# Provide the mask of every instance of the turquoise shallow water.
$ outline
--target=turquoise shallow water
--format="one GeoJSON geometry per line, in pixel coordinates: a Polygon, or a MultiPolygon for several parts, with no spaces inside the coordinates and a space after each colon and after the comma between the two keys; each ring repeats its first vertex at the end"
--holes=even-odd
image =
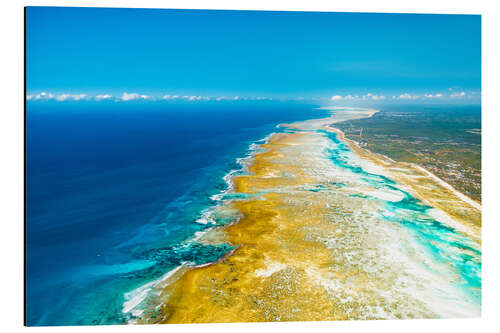
{"type": "MultiPolygon", "coordinates": [[[[432,272],[437,266],[443,268],[444,273],[450,276],[450,283],[461,290],[467,295],[467,301],[480,308],[481,300],[481,251],[479,246],[473,241],[450,226],[433,218],[430,214],[431,207],[424,204],[419,200],[400,188],[396,182],[384,176],[368,172],[353,158],[353,154],[345,143],[339,140],[335,133],[320,131],[320,133],[328,137],[333,144],[328,150],[329,158],[335,165],[358,175],[363,183],[377,190],[386,190],[402,194],[402,199],[398,201],[383,200],[372,196],[355,194],[350,196],[363,200],[371,200],[379,203],[379,209],[375,213],[383,222],[395,224],[411,234],[413,240],[425,249],[428,257],[436,266],[428,266],[425,268],[432,272]]],[[[437,274],[443,274],[443,272],[434,271],[437,274]]]]}

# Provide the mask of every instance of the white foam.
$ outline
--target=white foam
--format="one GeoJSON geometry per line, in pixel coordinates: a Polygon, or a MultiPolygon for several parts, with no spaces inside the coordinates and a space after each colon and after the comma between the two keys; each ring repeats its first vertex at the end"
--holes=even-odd
{"type": "Polygon", "coordinates": [[[211,217],[212,213],[212,209],[210,208],[203,210],[200,217],[195,221],[196,223],[205,224],[205,225],[210,223],[215,225],[216,223],[216,221],[211,217]]]}
{"type": "Polygon", "coordinates": [[[150,282],[130,292],[124,294],[125,302],[123,303],[122,312],[126,314],[130,314],[135,317],[139,316],[143,313],[144,309],[138,308],[147,298],[153,289],[160,283],[167,280],[171,277],[182,268],[186,266],[189,263],[183,263],[179,266],[178,266],[165,274],[160,278],[156,280],[150,282]]]}
{"type": "Polygon", "coordinates": [[[187,242],[196,242],[200,239],[211,230],[214,228],[209,228],[207,229],[195,232],[194,236],[187,242]]]}
{"type": "Polygon", "coordinates": [[[125,294],[125,299],[129,300],[125,302],[123,304],[122,312],[124,313],[128,313],[130,312],[143,302],[146,297],[156,283],[156,281],[152,281],[152,282],[146,284],[138,288],[131,292],[125,294]]]}

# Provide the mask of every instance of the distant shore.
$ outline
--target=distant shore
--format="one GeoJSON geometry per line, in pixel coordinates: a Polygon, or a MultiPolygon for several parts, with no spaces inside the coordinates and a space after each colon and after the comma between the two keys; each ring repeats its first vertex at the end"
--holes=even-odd
{"type": "Polygon", "coordinates": [[[374,162],[390,172],[391,176],[411,188],[416,196],[431,206],[439,208],[452,218],[460,221],[461,225],[465,226],[466,234],[477,241],[481,242],[481,204],[455,189],[454,187],[421,166],[414,163],[401,162],[395,161],[387,156],[382,154],[372,152],[366,148],[360,147],[356,141],[346,138],[344,134],[340,129],[328,126],[330,130],[338,134],[340,138],[350,144],[351,148],[361,156],[374,162]],[[440,192],[429,190],[430,183],[441,188],[440,192]]]}
{"type": "MultiPolygon", "coordinates": [[[[419,165],[415,163],[410,163],[416,168],[420,170],[433,179],[439,184],[452,192],[461,200],[467,203],[476,209],[481,210],[481,203],[480,203],[461,192],[455,189],[453,186],[437,176],[430,171],[419,165]]],[[[344,133],[338,128],[330,127],[330,129],[334,131],[340,135],[341,139],[356,145],[359,150],[364,150],[375,156],[379,156],[383,159],[390,161],[392,163],[396,163],[398,162],[385,155],[378,153],[373,152],[366,148],[361,147],[357,141],[349,139],[345,137],[344,133]]]]}

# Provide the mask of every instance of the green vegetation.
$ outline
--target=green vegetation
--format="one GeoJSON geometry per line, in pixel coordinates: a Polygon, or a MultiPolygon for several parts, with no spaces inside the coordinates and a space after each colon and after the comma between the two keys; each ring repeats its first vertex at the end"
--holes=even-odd
{"type": "Polygon", "coordinates": [[[412,162],[421,165],[452,185],[458,190],[476,200],[481,201],[481,109],[477,106],[414,107],[396,107],[384,109],[370,118],[339,123],[334,125],[344,132],[346,137],[357,142],[363,147],[377,153],[383,154],[397,161],[412,162]]]}

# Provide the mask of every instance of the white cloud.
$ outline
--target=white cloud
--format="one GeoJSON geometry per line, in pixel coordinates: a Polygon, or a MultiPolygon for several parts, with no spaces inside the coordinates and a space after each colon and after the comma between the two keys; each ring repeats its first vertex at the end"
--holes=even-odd
{"type": "MultiPolygon", "coordinates": [[[[161,99],[166,100],[176,100],[180,98],[180,96],[176,95],[172,95],[166,94],[168,95],[164,95],[161,99]]],[[[182,97],[185,98],[187,98],[187,96],[182,97]]]]}
{"type": "Polygon", "coordinates": [[[58,101],[64,101],[70,97],[70,95],[68,94],[63,94],[56,97],[57,102],[58,101]]]}
{"type": "Polygon", "coordinates": [[[415,97],[407,93],[405,93],[398,96],[400,97],[397,98],[402,99],[412,99],[415,97]]]}
{"type": "Polygon", "coordinates": [[[121,97],[121,100],[126,101],[135,100],[139,98],[140,97],[139,94],[135,93],[127,93],[125,91],[121,97]]]}
{"type": "Polygon", "coordinates": [[[27,99],[30,100],[48,100],[52,99],[56,97],[55,95],[51,93],[42,92],[34,95],[27,95],[27,99]]]}
{"type": "Polygon", "coordinates": [[[352,100],[359,99],[359,98],[364,101],[371,100],[377,101],[378,100],[385,100],[387,97],[383,95],[378,95],[371,93],[367,93],[367,94],[360,97],[358,96],[348,95],[343,98],[347,100],[352,100]]]}
{"type": "Polygon", "coordinates": [[[26,96],[27,100],[49,100],[64,101],[71,100],[78,101],[83,99],[87,99],[92,98],[86,94],[70,94],[64,93],[57,95],[50,93],[45,92],[41,92],[37,94],[31,94],[26,96]]]}
{"type": "MultiPolygon", "coordinates": [[[[176,99],[180,98],[184,100],[193,101],[198,101],[203,100],[207,101],[211,100],[211,98],[207,96],[201,96],[193,95],[189,96],[185,95],[181,97],[177,96],[178,95],[174,95],[167,98],[172,99],[176,99]]],[[[162,98],[167,99],[165,96],[162,98]]],[[[220,100],[218,97],[216,100],[220,100]]]]}
{"type": "Polygon", "coordinates": [[[56,96],[55,95],[51,93],[42,92],[34,96],[35,101],[36,100],[41,100],[39,99],[46,100],[52,99],[56,96]]]}
{"type": "Polygon", "coordinates": [[[85,94],[73,94],[75,95],[69,94],[63,94],[55,96],[55,99],[58,101],[63,101],[70,100],[79,101],[79,100],[87,98],[87,95],[85,94]]]}
{"type": "MultiPolygon", "coordinates": [[[[273,100],[273,98],[264,96],[254,96],[250,97],[242,96],[222,96],[214,97],[198,95],[173,95],[169,94],[161,95],[148,95],[144,94],[123,92],[121,96],[117,97],[109,94],[99,94],[95,95],[62,93],[56,95],[52,93],[43,91],[37,94],[27,94],[26,99],[30,101],[45,100],[68,101],[93,100],[97,101],[108,100],[124,101],[141,100],[155,101],[160,100],[176,100],[181,99],[187,101],[221,101],[225,100],[230,101],[237,101],[252,100],[256,101],[265,100],[273,100]]],[[[473,97],[476,92],[468,93],[464,91],[454,90],[449,93],[428,93],[420,95],[412,94],[408,92],[389,96],[367,93],[363,95],[355,95],[351,94],[341,95],[333,95],[329,97],[316,97],[304,98],[303,96],[280,99],[282,101],[312,99],[310,100],[333,101],[383,101],[389,99],[394,101],[403,100],[413,101],[418,100],[446,98],[457,99],[473,97]]]]}
{"type": "Polygon", "coordinates": [[[462,98],[466,96],[466,93],[462,91],[463,92],[455,92],[451,94],[450,93],[450,98],[462,98]]]}
{"type": "Polygon", "coordinates": [[[417,100],[423,98],[437,98],[443,96],[440,94],[434,94],[436,95],[428,94],[424,94],[423,96],[419,95],[415,95],[408,93],[402,93],[404,94],[397,95],[393,95],[392,98],[394,100],[417,100]]]}
{"type": "MultiPolygon", "coordinates": [[[[59,101],[67,101],[71,100],[75,101],[86,100],[94,100],[96,101],[109,100],[114,98],[112,95],[108,94],[86,95],[88,94],[74,94],[64,93],[56,95],[52,93],[45,92],[41,92],[37,94],[26,94],[26,100],[49,100],[53,99],[59,101]]],[[[122,92],[124,93],[120,96],[115,98],[115,100],[116,101],[148,100],[152,101],[161,100],[175,100],[182,99],[190,101],[209,101],[213,98],[209,96],[194,95],[190,96],[168,95],[158,96],[135,93],[122,92]]],[[[245,97],[234,96],[229,98],[223,97],[217,99],[217,100],[226,99],[243,100],[248,99],[245,97]]],[[[266,97],[262,97],[262,99],[266,99],[266,97]]]]}
{"type": "Polygon", "coordinates": [[[87,98],[87,95],[85,94],[80,94],[78,95],[72,95],[72,98],[76,101],[87,98]]]}
{"type": "Polygon", "coordinates": [[[434,94],[424,94],[424,97],[430,99],[437,98],[441,98],[443,95],[440,93],[435,93],[437,94],[432,95],[434,94]]]}
{"type": "Polygon", "coordinates": [[[369,96],[371,96],[372,100],[385,100],[386,98],[386,96],[382,95],[371,95],[369,93],[369,96]]]}
{"type": "Polygon", "coordinates": [[[102,95],[97,95],[95,96],[95,100],[99,101],[103,100],[107,100],[112,98],[112,96],[108,94],[100,94],[102,95]]]}

